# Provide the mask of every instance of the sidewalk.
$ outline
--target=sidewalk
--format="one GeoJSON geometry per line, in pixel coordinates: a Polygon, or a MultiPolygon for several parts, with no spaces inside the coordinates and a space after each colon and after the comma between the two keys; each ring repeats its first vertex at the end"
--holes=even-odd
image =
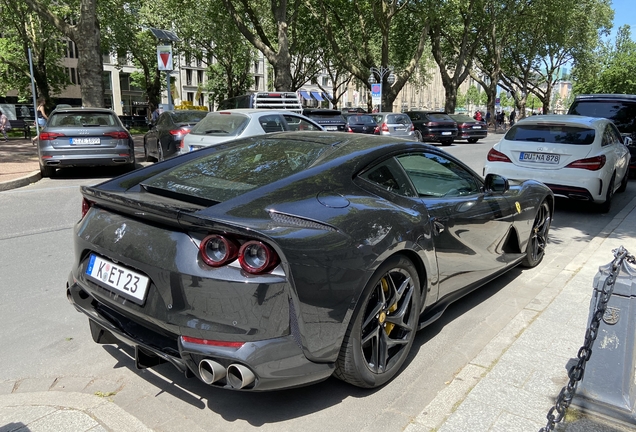
{"type": "MultiPolygon", "coordinates": [[[[546,416],[567,379],[566,362],[575,356],[584,339],[593,279],[600,266],[613,260],[612,250],[622,245],[631,253],[636,255],[636,197],[573,259],[559,268],[546,264],[543,270],[551,274],[551,282],[472,360],[455,377],[406,428],[406,432],[513,432],[537,431],[546,425],[546,416]]],[[[12,387],[0,385],[0,432],[77,431],[149,431],[144,424],[106,397],[79,392],[50,390],[39,385],[16,384],[12,387]]],[[[0,191],[24,186],[40,178],[36,147],[28,140],[13,138],[7,143],[0,142],[0,191]]],[[[628,425],[586,414],[570,407],[564,423],[558,424],[555,430],[571,432],[613,432],[636,431],[636,425],[628,425]]]]}

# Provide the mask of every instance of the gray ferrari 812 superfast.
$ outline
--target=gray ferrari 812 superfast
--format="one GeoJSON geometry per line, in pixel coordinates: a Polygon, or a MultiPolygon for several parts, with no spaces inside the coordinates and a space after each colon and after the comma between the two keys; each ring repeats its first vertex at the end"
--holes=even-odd
{"type": "Polygon", "coordinates": [[[74,228],[74,263],[67,286],[67,296],[77,310],[87,314],[93,339],[101,344],[123,344],[134,347],[136,367],[145,369],[168,361],[188,377],[194,376],[213,386],[258,391],[293,387],[320,381],[333,375],[356,386],[370,388],[383,385],[398,373],[408,355],[417,330],[436,320],[450,303],[516,266],[535,267],[543,259],[555,201],[550,189],[535,180],[513,181],[491,173],[484,179],[454,157],[433,146],[389,137],[315,131],[278,133],[247,138],[204,149],[140,169],[92,187],[82,187],[82,218],[74,228]]]}

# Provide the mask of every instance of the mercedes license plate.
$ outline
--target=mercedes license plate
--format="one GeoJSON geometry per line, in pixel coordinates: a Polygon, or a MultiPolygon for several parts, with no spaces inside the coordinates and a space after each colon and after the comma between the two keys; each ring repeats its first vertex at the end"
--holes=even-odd
{"type": "Polygon", "coordinates": [[[100,138],[70,138],[70,144],[73,145],[89,145],[100,144],[100,138]]]}
{"type": "Polygon", "coordinates": [[[476,125],[472,126],[472,129],[479,129],[483,128],[479,125],[476,125]]]}
{"type": "Polygon", "coordinates": [[[446,135],[444,136],[450,135],[453,133],[449,131],[445,131],[441,133],[443,134],[441,135],[446,135]]]}
{"type": "Polygon", "coordinates": [[[149,283],[149,278],[141,274],[115,263],[92,254],[91,254],[86,271],[87,275],[104,285],[113,291],[138,304],[143,304],[149,283]]]}
{"type": "Polygon", "coordinates": [[[532,162],[550,164],[558,164],[560,161],[560,155],[556,154],[537,153],[527,152],[521,152],[519,158],[519,162],[532,162]]]}
{"type": "Polygon", "coordinates": [[[338,130],[337,126],[325,126],[325,130],[330,131],[336,131],[338,130]]]}

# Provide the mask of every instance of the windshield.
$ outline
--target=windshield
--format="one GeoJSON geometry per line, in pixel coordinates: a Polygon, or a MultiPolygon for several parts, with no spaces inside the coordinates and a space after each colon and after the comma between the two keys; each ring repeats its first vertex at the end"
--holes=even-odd
{"type": "Polygon", "coordinates": [[[348,122],[352,124],[374,124],[376,123],[372,117],[368,115],[355,115],[348,118],[348,122]]]}
{"type": "Polygon", "coordinates": [[[320,143],[291,140],[252,138],[230,148],[218,149],[212,153],[180,165],[171,170],[148,179],[142,186],[156,193],[187,195],[211,201],[222,202],[233,198],[249,191],[280,180],[303,170],[312,165],[330,147],[320,143]]]}
{"type": "Polygon", "coordinates": [[[54,113],[49,120],[47,126],[50,127],[55,127],[74,126],[79,127],[102,126],[120,126],[114,114],[106,112],[92,112],[82,111],[80,112],[62,112],[54,113]]]}
{"type": "Polygon", "coordinates": [[[516,141],[523,141],[547,143],[560,144],[586,145],[593,144],[595,137],[595,130],[588,128],[577,126],[556,125],[544,124],[540,125],[519,123],[511,128],[505,135],[505,140],[516,141]]]}
{"type": "Polygon", "coordinates": [[[230,136],[235,136],[241,133],[249,121],[249,117],[241,114],[234,114],[218,112],[216,113],[212,113],[207,115],[193,127],[190,133],[192,135],[230,136]]]}
{"type": "Polygon", "coordinates": [[[444,113],[428,113],[427,115],[430,121],[454,121],[451,117],[444,113]]]}

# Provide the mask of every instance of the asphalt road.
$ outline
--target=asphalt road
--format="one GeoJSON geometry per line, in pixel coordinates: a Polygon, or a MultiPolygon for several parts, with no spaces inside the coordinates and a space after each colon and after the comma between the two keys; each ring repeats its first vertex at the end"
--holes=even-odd
{"type": "MultiPolygon", "coordinates": [[[[130,350],[94,344],[90,336],[87,319],[66,302],[65,285],[73,260],[72,227],[80,217],[81,203],[78,185],[99,183],[114,174],[110,169],[60,171],[54,179],[44,179],[31,186],[0,193],[0,299],[2,310],[0,317],[0,393],[17,387],[19,391],[43,391],[51,389],[102,394],[156,431],[243,431],[258,428],[262,431],[401,431],[492,338],[549,283],[555,283],[553,278],[613,217],[636,194],[636,181],[632,179],[625,193],[616,195],[612,212],[601,214],[584,205],[558,201],[547,254],[542,264],[533,270],[516,269],[452,305],[439,320],[419,333],[405,368],[397,378],[383,388],[370,391],[349,386],[333,378],[309,387],[270,393],[249,393],[225,391],[209,387],[195,379],[185,379],[172,366],[162,365],[153,370],[137,371],[130,350]]],[[[493,136],[476,144],[458,143],[444,149],[466,161],[480,174],[487,151],[498,138],[493,136]]]]}

